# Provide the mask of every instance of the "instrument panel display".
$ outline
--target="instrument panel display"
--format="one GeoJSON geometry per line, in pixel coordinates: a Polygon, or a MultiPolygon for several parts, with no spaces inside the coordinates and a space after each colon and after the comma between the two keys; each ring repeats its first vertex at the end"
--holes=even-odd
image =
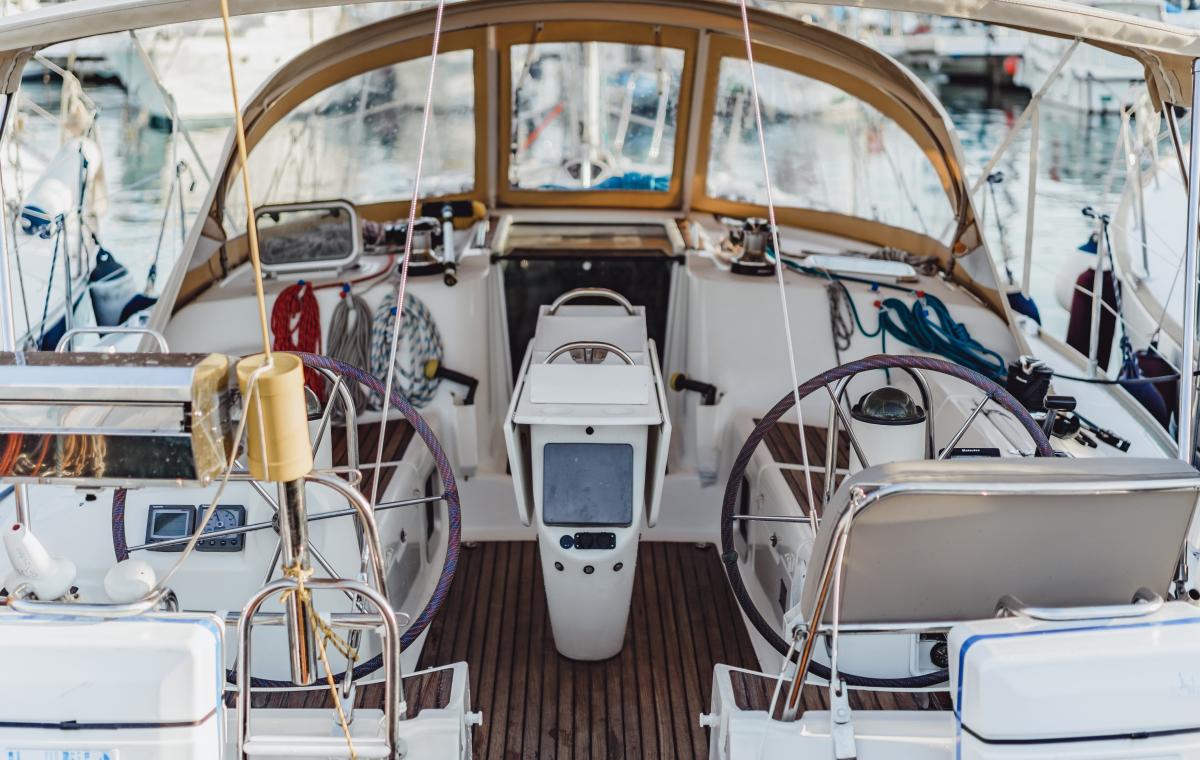
{"type": "MultiPolygon", "coordinates": [[[[151,505],[148,516],[146,542],[150,544],[187,538],[193,534],[208,505],[151,505]]],[[[244,527],[246,523],[246,511],[243,505],[219,505],[205,527],[203,535],[244,527]]],[[[240,552],[245,546],[244,532],[210,537],[202,537],[196,545],[197,552],[240,552]]],[[[184,543],[178,543],[160,548],[149,547],[149,551],[177,552],[182,550],[184,543]]]]}

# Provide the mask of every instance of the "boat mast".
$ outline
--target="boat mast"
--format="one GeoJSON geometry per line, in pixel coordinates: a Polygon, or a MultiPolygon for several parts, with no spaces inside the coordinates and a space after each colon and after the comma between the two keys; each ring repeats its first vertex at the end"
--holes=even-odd
{"type": "Polygon", "coordinates": [[[1177,428],[1178,458],[1191,464],[1195,451],[1194,407],[1195,393],[1193,373],[1195,369],[1197,316],[1197,260],[1198,204],[1200,200],[1200,112],[1200,59],[1195,59],[1193,65],[1189,170],[1187,174],[1188,198],[1185,242],[1182,357],[1180,364],[1179,403],[1179,418],[1177,428]]]}

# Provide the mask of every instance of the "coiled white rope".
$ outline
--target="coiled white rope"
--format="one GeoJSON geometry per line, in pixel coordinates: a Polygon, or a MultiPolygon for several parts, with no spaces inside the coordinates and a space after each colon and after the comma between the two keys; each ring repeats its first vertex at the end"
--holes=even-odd
{"type": "MultiPolygon", "coordinates": [[[[420,198],[420,185],[431,113],[435,78],[445,0],[438,0],[433,33],[429,75],[422,119],[415,174],[406,230],[404,249],[399,282],[392,300],[392,304],[405,304],[405,294],[417,211],[420,198]]],[[[371,492],[378,500],[380,474],[386,440],[386,428],[392,404],[384,402],[380,425],[371,492]]],[[[386,371],[384,399],[390,399],[395,375],[400,330],[396,328],[393,320],[390,345],[390,355],[386,365],[386,371]]]]}
{"type": "MultiPolygon", "coordinates": [[[[776,220],[775,205],[762,117],[746,0],[739,0],[747,59],[751,80],[751,92],[767,199],[768,216],[775,255],[775,273],[778,286],[791,380],[798,426],[807,497],[810,510],[816,511],[811,471],[807,447],[803,414],[798,390],[799,382],[787,298],[787,292],[783,276],[782,253],[776,220]]],[[[815,533],[816,523],[809,523],[815,533]]]]}
{"type": "MultiPolygon", "coordinates": [[[[393,293],[387,293],[376,310],[371,329],[370,348],[370,372],[376,376],[398,374],[400,391],[416,408],[422,408],[432,401],[440,384],[440,378],[427,379],[425,372],[426,363],[433,358],[440,362],[443,357],[443,344],[438,328],[425,304],[412,293],[406,294],[399,326],[393,293]],[[390,336],[393,340],[391,351],[387,350],[390,336]],[[402,342],[405,350],[398,349],[402,342]]],[[[381,397],[372,395],[372,405],[382,405],[381,397]]]]}

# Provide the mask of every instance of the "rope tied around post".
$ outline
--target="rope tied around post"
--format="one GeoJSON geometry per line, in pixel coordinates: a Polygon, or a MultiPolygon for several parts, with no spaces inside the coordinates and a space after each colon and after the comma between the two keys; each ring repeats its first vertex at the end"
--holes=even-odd
{"type": "Polygon", "coordinates": [[[317,654],[321,663],[341,729],[346,741],[351,760],[357,760],[357,755],[349,728],[349,721],[338,693],[337,686],[328,658],[327,649],[328,644],[332,643],[335,649],[347,659],[348,666],[352,668],[358,658],[356,649],[336,633],[325,619],[320,616],[312,602],[311,592],[306,585],[307,580],[313,575],[313,570],[294,564],[282,568],[282,575],[296,584],[293,588],[285,589],[280,595],[280,603],[285,605],[290,597],[295,597],[311,622],[317,634],[317,654]]]}

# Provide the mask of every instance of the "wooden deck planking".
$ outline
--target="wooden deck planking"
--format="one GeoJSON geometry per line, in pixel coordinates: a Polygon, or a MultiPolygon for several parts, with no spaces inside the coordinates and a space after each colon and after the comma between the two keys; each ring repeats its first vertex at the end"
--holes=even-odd
{"type": "MultiPolygon", "coordinates": [[[[791,465],[803,465],[803,458],[797,424],[779,422],[764,436],[764,443],[775,462],[791,465]]],[[[825,460],[828,442],[827,429],[806,424],[805,429],[805,439],[812,480],[814,498],[818,503],[816,512],[819,517],[822,509],[821,501],[825,485],[824,480],[825,460]]],[[[804,475],[801,470],[785,469],[782,474],[794,497],[806,513],[810,512],[804,475]]],[[[844,470],[849,467],[849,440],[843,432],[838,438],[837,469],[844,470]]]]}
{"type": "MultiPolygon", "coordinates": [[[[850,689],[849,696],[851,710],[951,710],[952,706],[950,694],[944,691],[914,692],[894,692],[858,690],[850,689]]],[[[746,710],[767,710],[776,684],[775,679],[762,674],[733,671],[730,675],[736,706],[746,710]]],[[[806,685],[801,698],[803,710],[829,710],[828,687],[806,685]]],[[[785,683],[775,709],[776,718],[782,713],[782,703],[791,683],[785,683]]]]}
{"type": "Polygon", "coordinates": [[[756,659],[735,603],[725,583],[715,547],[689,544],[643,543],[640,548],[630,620],[622,652],[605,662],[576,662],[559,656],[554,648],[536,544],[532,542],[484,543],[463,552],[456,581],[444,610],[432,624],[420,667],[446,662],[444,639],[458,640],[462,630],[471,631],[466,659],[473,676],[473,708],[484,712],[484,726],[475,731],[473,748],[476,758],[603,760],[622,758],[706,758],[708,733],[698,725],[698,713],[708,710],[713,666],[720,661],[755,669],[756,659]],[[481,645],[484,638],[494,639],[495,646],[481,645]]]}
{"type": "MultiPolygon", "coordinates": [[[[379,484],[380,493],[386,493],[387,487],[396,469],[395,463],[402,458],[415,433],[412,427],[405,419],[389,419],[385,433],[387,439],[384,447],[379,484]]],[[[364,482],[359,489],[374,503],[374,496],[368,493],[376,456],[380,426],[378,422],[358,423],[358,445],[360,464],[364,482]]],[[[334,425],[330,431],[332,450],[332,462],[334,466],[348,466],[348,444],[345,425],[334,425]]]]}
{"type": "MultiPolygon", "coordinates": [[[[720,664],[757,671],[757,658],[722,569],[716,547],[683,543],[641,543],[630,616],[622,652],[605,662],[577,662],[559,656],[554,646],[535,542],[490,542],[463,549],[453,587],[440,614],[431,625],[418,669],[466,660],[470,674],[472,709],[483,712],[484,723],[473,732],[473,755],[483,760],[614,760],[640,758],[702,759],[708,757],[708,731],[698,725],[698,715],[710,709],[713,666],[720,664]]],[[[856,709],[948,709],[949,695],[851,691],[851,705],[856,709]]],[[[449,702],[450,671],[437,671],[405,680],[410,715],[449,702]]],[[[745,709],[767,709],[775,680],[761,674],[733,672],[734,699],[745,709]]],[[[330,708],[328,690],[256,693],[254,706],[330,708]]],[[[805,709],[828,709],[825,689],[806,686],[803,697],[805,709]]],[[[382,686],[359,688],[358,707],[382,707],[382,686]]]]}

